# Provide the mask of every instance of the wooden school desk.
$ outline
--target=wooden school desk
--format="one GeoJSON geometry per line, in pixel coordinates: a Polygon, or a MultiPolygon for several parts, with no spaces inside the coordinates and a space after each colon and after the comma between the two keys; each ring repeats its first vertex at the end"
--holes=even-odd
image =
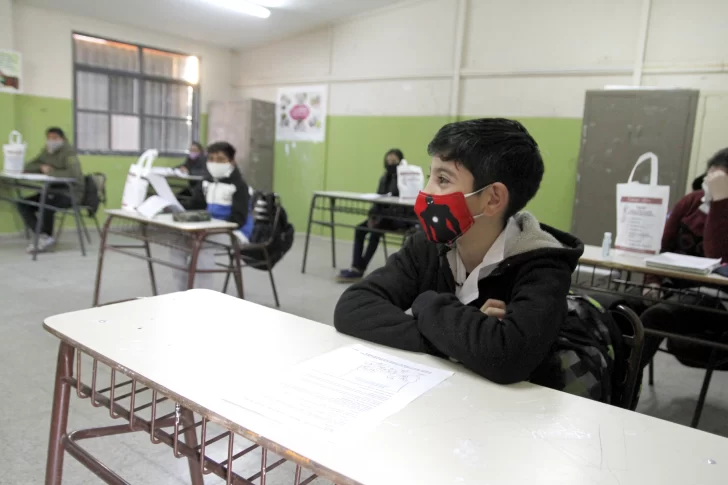
{"type": "Polygon", "coordinates": [[[194,485],[201,484],[200,467],[239,485],[280,476],[276,483],[307,483],[310,472],[341,485],[443,485],[448,484],[659,485],[725,485],[728,462],[728,439],[600,403],[527,383],[506,386],[496,385],[453,363],[430,356],[404,352],[368,344],[392,355],[455,372],[452,377],[379,424],[335,446],[226,401],[231,391],[256,396],[254,383],[328,351],[362,341],[339,334],[331,327],[209,290],[193,290],[59,315],[46,319],[45,329],[60,339],[45,485],[59,485],[65,451],[72,455],[110,484],[127,484],[79,446],[80,439],[154,429],[151,440],[172,446],[179,457],[189,457],[194,485]],[[66,429],[70,395],[77,394],[98,406],[111,407],[113,417],[122,418],[110,427],[69,433],[66,429]],[[228,464],[258,445],[298,465],[289,480],[265,450],[261,456],[261,469],[249,482],[227,473],[228,464]],[[210,442],[229,439],[227,456],[217,461],[205,456],[210,442]],[[156,402],[165,398],[179,404],[170,415],[155,414],[156,402]],[[97,367],[111,366],[111,378],[96,383],[97,367]],[[206,434],[209,421],[231,432],[214,436],[206,434]],[[247,448],[235,454],[233,443],[247,448]],[[93,365],[93,372],[77,370],[93,365]]]}
{"type": "MultiPolygon", "coordinates": [[[[335,227],[340,227],[352,229],[356,229],[356,225],[336,221],[335,213],[367,216],[372,205],[382,205],[391,208],[403,207],[411,209],[407,216],[395,212],[388,214],[386,210],[378,216],[388,219],[417,224],[418,220],[413,211],[415,200],[411,199],[402,200],[396,197],[349,192],[325,191],[317,191],[313,194],[310,206],[302,264],[302,273],[305,273],[312,225],[316,225],[330,228],[332,267],[336,269],[335,232],[335,227]],[[328,220],[314,218],[317,210],[321,213],[328,213],[328,220]]],[[[384,230],[367,228],[367,232],[377,232],[383,234],[382,242],[386,257],[386,235],[395,232],[384,230]]]]}
{"type": "MultiPolygon", "coordinates": [[[[38,208],[37,219],[37,224],[32,235],[34,247],[37,248],[44,214],[45,210],[60,210],[64,211],[69,209],[55,207],[47,202],[47,196],[60,186],[63,194],[68,196],[71,201],[71,208],[75,219],[78,238],[82,255],[86,255],[82,229],[82,224],[79,206],[80,201],[76,201],[74,187],[77,182],[76,178],[58,177],[41,174],[28,174],[24,173],[14,174],[0,172],[0,189],[7,189],[14,192],[14,196],[3,195],[0,191],[0,200],[5,200],[17,204],[29,205],[38,208]],[[40,190],[40,200],[36,202],[27,200],[21,195],[21,191],[40,190]]],[[[33,261],[37,260],[38,251],[35,251],[32,256],[33,261]]]]}
{"type": "Polygon", "coordinates": [[[105,252],[110,251],[147,261],[152,293],[157,294],[156,282],[153,264],[159,264],[188,273],[188,288],[194,288],[194,280],[197,273],[216,273],[233,274],[239,298],[243,298],[243,286],[240,253],[240,242],[233,232],[239,227],[233,223],[215,219],[205,222],[174,222],[171,214],[162,214],[151,219],[134,212],[120,209],[106,210],[107,218],[102,231],[92,306],[99,305],[101,281],[105,252]],[[197,269],[197,263],[200,251],[209,245],[226,253],[232,248],[232,265],[221,266],[217,269],[197,269]],[[185,267],[179,266],[165,259],[152,256],[151,244],[167,248],[166,255],[169,249],[176,249],[190,253],[190,264],[185,267]],[[120,236],[142,242],[142,244],[122,244],[109,241],[109,235],[120,236]],[[212,236],[229,235],[230,245],[222,244],[219,240],[211,241],[212,236]],[[138,249],[143,249],[145,253],[140,253],[138,249]]]}

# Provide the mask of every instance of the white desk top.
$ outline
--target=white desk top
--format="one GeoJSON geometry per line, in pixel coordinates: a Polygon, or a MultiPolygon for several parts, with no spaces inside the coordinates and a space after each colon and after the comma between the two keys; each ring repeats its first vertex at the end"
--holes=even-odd
{"type": "Polygon", "coordinates": [[[585,246],[584,253],[580,259],[580,263],[601,267],[631,271],[647,274],[652,274],[663,277],[687,280],[706,284],[722,286],[728,286],[728,278],[716,274],[702,275],[686,273],[665,269],[650,267],[646,266],[644,260],[645,256],[629,255],[623,255],[612,249],[608,258],[602,258],[602,247],[592,246],[585,246]]]}
{"type": "Polygon", "coordinates": [[[202,407],[217,421],[227,421],[238,433],[243,427],[364,485],[526,484],[581,485],[683,485],[687,484],[724,485],[728,474],[728,439],[527,383],[502,387],[474,375],[459,366],[435,357],[386,349],[391,354],[432,366],[455,370],[455,375],[370,431],[338,446],[311,440],[264,417],[223,401],[226,385],[246,390],[259,372],[270,374],[357,340],[337,333],[334,328],[208,290],[194,290],[49,317],[44,328],[66,341],[125,368],[134,376],[140,376],[202,407]],[[179,356],[193,355],[187,362],[179,356]]]}
{"type": "Polygon", "coordinates": [[[398,205],[402,206],[413,207],[415,203],[415,199],[400,199],[399,197],[385,196],[373,197],[373,194],[368,194],[352,192],[338,191],[315,191],[314,195],[331,198],[352,200],[372,203],[377,204],[398,205]]]}
{"type": "Polygon", "coordinates": [[[56,177],[44,174],[26,173],[12,173],[0,172],[0,178],[38,182],[75,183],[77,179],[70,177],[56,177]]]}
{"type": "Polygon", "coordinates": [[[119,217],[137,221],[152,225],[164,227],[186,232],[193,232],[205,230],[233,230],[239,227],[234,223],[216,219],[203,222],[174,222],[172,214],[161,214],[150,219],[136,212],[119,209],[109,209],[104,212],[115,217],[119,217]]]}

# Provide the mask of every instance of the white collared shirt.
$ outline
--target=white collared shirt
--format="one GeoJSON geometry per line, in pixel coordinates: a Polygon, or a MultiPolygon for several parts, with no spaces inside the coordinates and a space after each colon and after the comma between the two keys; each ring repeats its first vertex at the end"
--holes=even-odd
{"type": "Polygon", "coordinates": [[[512,216],[503,230],[485,255],[482,262],[467,277],[467,272],[463,262],[456,248],[447,253],[448,261],[452,270],[454,279],[456,283],[456,289],[455,296],[464,304],[468,304],[478,298],[479,294],[478,282],[490,275],[505,258],[505,252],[507,247],[520,232],[520,227],[512,216]]]}

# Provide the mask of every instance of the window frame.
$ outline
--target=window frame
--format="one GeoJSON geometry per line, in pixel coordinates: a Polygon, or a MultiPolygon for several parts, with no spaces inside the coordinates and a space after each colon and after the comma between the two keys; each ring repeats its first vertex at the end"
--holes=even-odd
{"type": "MultiPolygon", "coordinates": [[[[135,156],[140,156],[145,150],[144,127],[145,118],[176,121],[188,121],[187,118],[169,116],[149,115],[145,113],[145,85],[147,81],[179,86],[192,87],[193,91],[192,114],[192,132],[190,143],[199,139],[200,129],[200,100],[201,86],[199,81],[195,84],[183,80],[148,74],[144,73],[144,48],[169,54],[197,58],[200,73],[202,65],[202,60],[200,56],[116,39],[73,30],[71,34],[73,77],[73,127],[74,141],[78,153],[84,155],[135,156]],[[78,109],[78,72],[129,78],[137,81],[139,85],[138,114],[112,110],[111,103],[111,77],[109,77],[108,110],[78,109]],[[136,48],[139,61],[139,72],[134,72],[81,64],[77,60],[76,44],[75,39],[76,35],[94,38],[128,45],[136,48]],[[109,150],[84,150],[78,148],[78,112],[84,113],[108,115],[108,126],[109,150]],[[112,150],[112,127],[111,118],[113,114],[139,117],[139,135],[140,149],[136,151],[112,150]]],[[[186,149],[178,151],[159,151],[159,157],[178,157],[186,154],[186,149]]]]}

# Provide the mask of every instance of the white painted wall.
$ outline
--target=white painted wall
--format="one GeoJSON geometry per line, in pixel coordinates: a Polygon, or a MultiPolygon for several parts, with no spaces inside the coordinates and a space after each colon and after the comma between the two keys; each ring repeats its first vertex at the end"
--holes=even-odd
{"type": "Polygon", "coordinates": [[[13,0],[0,0],[0,49],[13,49],[13,13],[12,15],[13,7],[13,0]]]}
{"type": "MultiPolygon", "coordinates": [[[[74,31],[118,40],[187,53],[201,57],[201,109],[206,112],[209,101],[230,99],[233,53],[227,49],[209,46],[192,41],[131,27],[108,23],[88,18],[65,15],[59,12],[13,4],[14,48],[23,54],[24,93],[34,95],[68,99],[73,96],[72,40],[71,36],[74,31]]],[[[11,0],[0,0],[0,13],[3,3],[11,0]]],[[[3,24],[0,19],[0,33],[3,24]]]]}
{"type": "Polygon", "coordinates": [[[454,115],[495,115],[521,117],[582,117],[584,92],[611,84],[630,85],[638,68],[642,85],[728,91],[728,0],[652,0],[643,63],[638,59],[644,0],[511,0],[503,3],[490,0],[425,0],[405,2],[387,9],[339,22],[331,27],[237,55],[233,74],[234,96],[274,100],[278,85],[328,83],[330,87],[329,112],[333,115],[450,115],[449,98],[456,97],[454,115]],[[460,2],[466,2],[464,29],[458,29],[457,13],[460,2]],[[458,47],[458,39],[463,38],[460,66],[458,47]]]}

